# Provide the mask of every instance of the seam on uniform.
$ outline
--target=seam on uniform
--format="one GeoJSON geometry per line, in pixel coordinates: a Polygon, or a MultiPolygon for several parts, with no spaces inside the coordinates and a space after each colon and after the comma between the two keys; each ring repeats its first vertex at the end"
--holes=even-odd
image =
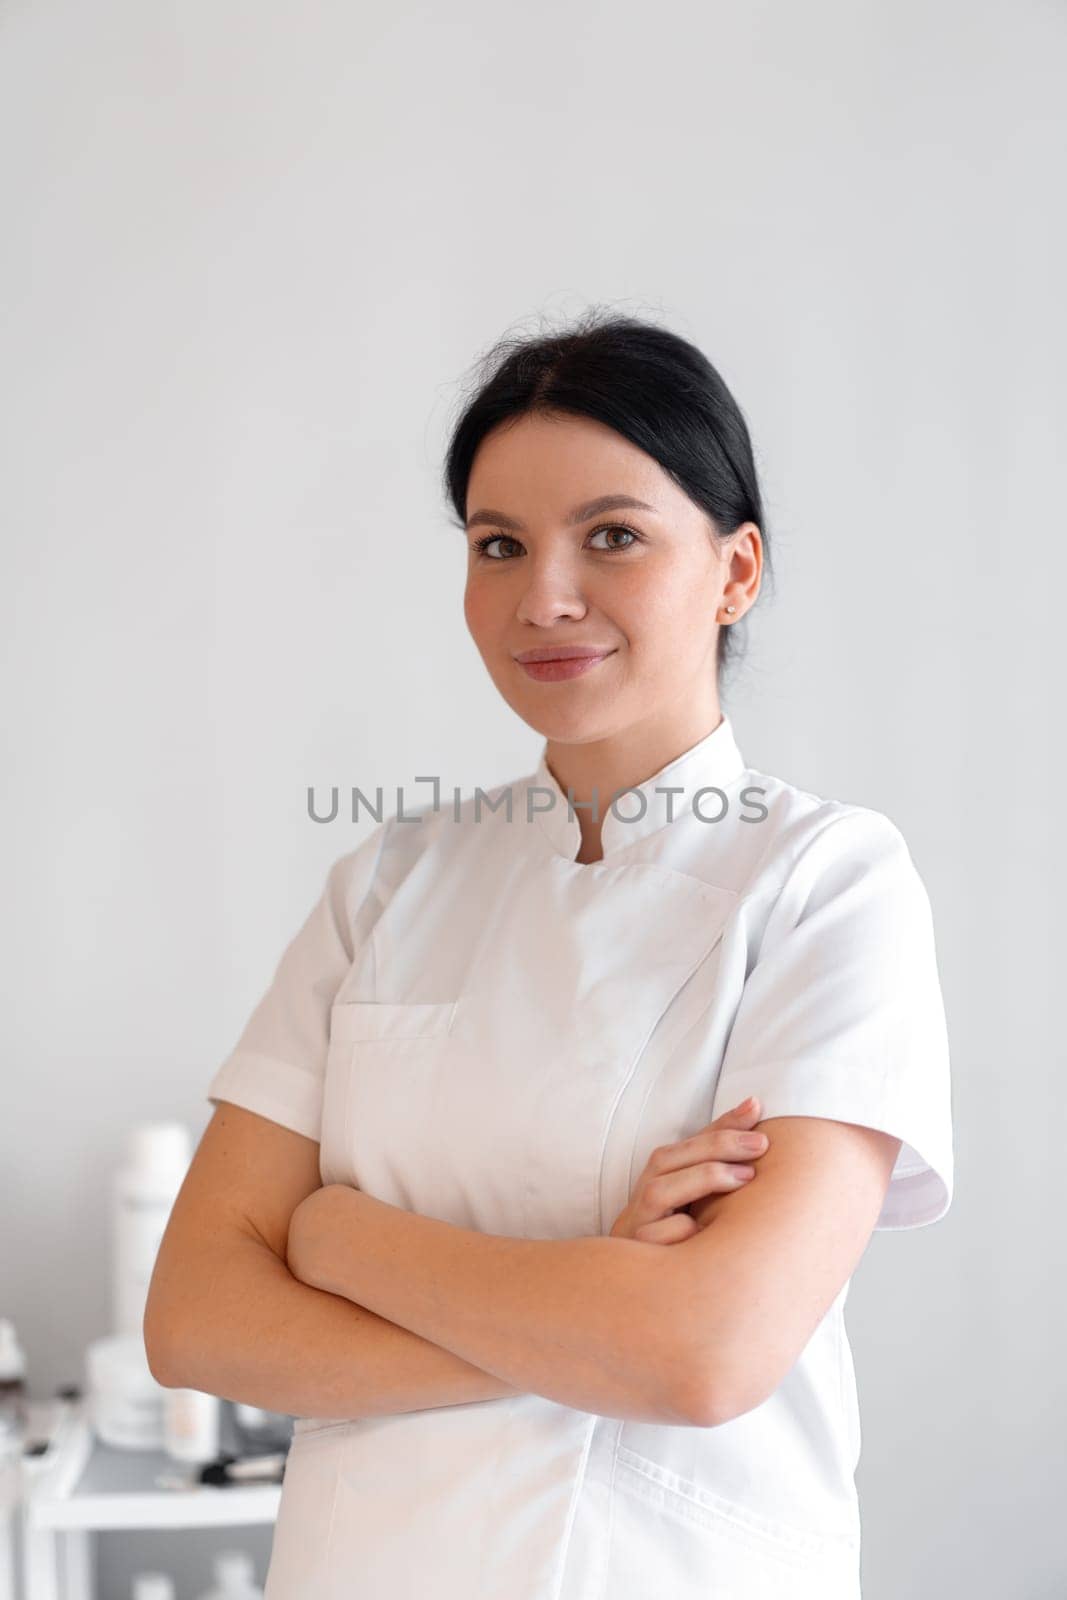
{"type": "Polygon", "coordinates": [[[848,1437],[851,1429],[851,1418],[847,1407],[845,1376],[845,1354],[844,1345],[847,1336],[844,1315],[844,1305],[840,1304],[833,1312],[835,1329],[835,1343],[837,1366],[839,1418],[843,1437],[848,1437]]]}
{"type": "Polygon", "coordinates": [[[371,929],[367,944],[370,968],[370,980],[371,992],[377,1000],[378,989],[377,921],[371,929]]]}
{"type": "MultiPolygon", "coordinates": [[[[351,924],[353,935],[353,957],[349,969],[349,974],[356,959],[357,946],[356,937],[358,921],[372,894],[377,892],[379,872],[387,842],[392,842],[394,818],[389,818],[383,828],[370,878],[365,891],[351,917],[351,924]]],[[[379,918],[375,917],[366,942],[370,955],[372,978],[372,993],[377,993],[376,931],[379,918]]],[[[379,912],[379,916],[387,909],[382,905],[379,912]]]]}
{"type": "MultiPolygon", "coordinates": [[[[604,1234],[603,1196],[608,1146],[620,1106],[639,1069],[650,1043],[677,1000],[678,996],[723,941],[726,930],[737,909],[735,904],[730,906],[711,944],[700,951],[683,976],[674,987],[664,1005],[658,1010],[632,1058],[626,1077],[619,1085],[604,1122],[595,1184],[596,1230],[598,1234],[604,1234]]],[[[736,891],[721,890],[726,893],[736,898],[736,891]]]]}
{"type": "Polygon", "coordinates": [[[676,1471],[622,1445],[618,1452],[624,1466],[640,1480],[659,1491],[662,1505],[677,1511],[688,1519],[706,1526],[723,1523],[794,1560],[852,1550],[857,1546],[857,1533],[808,1530],[776,1518],[769,1518],[696,1482],[684,1480],[676,1471]]]}
{"type": "Polygon", "coordinates": [[[586,1431],[586,1435],[576,1477],[572,1489],[563,1536],[553,1600],[559,1600],[566,1574],[567,1562],[571,1544],[579,1500],[584,1487],[587,1473],[589,1456],[598,1416],[591,1416],[586,1431]]]}
{"type": "Polygon", "coordinates": [[[621,1419],[615,1430],[611,1450],[611,1468],[609,1480],[607,1523],[603,1556],[603,1581],[600,1594],[600,1600],[612,1600],[608,1588],[611,1573],[612,1547],[614,1528],[616,1497],[616,1478],[618,1466],[620,1444],[625,1426],[625,1419],[621,1419]]]}
{"type": "Polygon", "coordinates": [[[337,1507],[339,1496],[341,1477],[343,1453],[342,1449],[335,1449],[336,1460],[333,1491],[323,1559],[327,1572],[331,1560],[337,1507]]]}
{"type": "MultiPolygon", "coordinates": [[[[885,822],[907,848],[906,842],[894,823],[884,814],[867,807],[853,806],[848,803],[835,801],[827,803],[848,808],[840,810],[829,817],[817,831],[784,866],[778,886],[769,904],[764,932],[772,919],[795,873],[824,835],[833,828],[858,816],[874,816],[885,822]]],[[[759,867],[771,865],[764,854],[759,867]]],[[[757,961],[762,953],[762,936],[757,961]]]]}
{"type": "Polygon", "coordinates": [[[256,1051],[235,1047],[219,1066],[217,1070],[219,1072],[231,1063],[237,1065],[245,1061],[251,1062],[268,1061],[275,1065],[298,1072],[315,1080],[319,1079],[317,1072],[303,1063],[291,1061],[264,1051],[256,1051]]]}

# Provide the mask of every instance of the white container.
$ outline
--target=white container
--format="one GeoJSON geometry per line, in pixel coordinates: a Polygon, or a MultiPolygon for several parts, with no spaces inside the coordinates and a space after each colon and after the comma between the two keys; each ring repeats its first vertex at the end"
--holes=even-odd
{"type": "Polygon", "coordinates": [[[214,1460],[220,1454],[220,1424],[221,1402],[219,1397],[189,1388],[166,1388],[164,1410],[165,1450],[170,1457],[182,1462],[203,1463],[214,1460]]]}
{"type": "Polygon", "coordinates": [[[14,1324],[9,1318],[0,1317],[0,1434],[12,1434],[20,1436],[26,1431],[28,1400],[25,1352],[19,1342],[14,1324]]]}
{"type": "Polygon", "coordinates": [[[0,1600],[12,1600],[16,1593],[15,1529],[23,1484],[23,1450],[28,1428],[28,1399],[26,1383],[26,1360],[13,1323],[8,1318],[0,1318],[0,1600]]]}
{"type": "Polygon", "coordinates": [[[187,1127],[177,1122],[146,1123],[134,1128],[129,1137],[127,1165],[115,1175],[113,1201],[113,1325],[115,1335],[141,1338],[149,1283],[171,1210],[191,1161],[191,1138],[187,1127]]]}
{"type": "Polygon", "coordinates": [[[147,1572],[134,1575],[132,1587],[132,1600],[175,1600],[175,1587],[172,1578],[167,1574],[156,1572],[147,1572]]]}
{"type": "Polygon", "coordinates": [[[215,1585],[200,1600],[263,1600],[263,1590],[254,1583],[254,1565],[251,1555],[243,1551],[219,1551],[214,1560],[215,1585]]]}
{"type": "Polygon", "coordinates": [[[107,1336],[90,1343],[86,1352],[88,1411],[91,1424],[103,1442],[119,1449],[163,1450],[165,1437],[164,1406],[167,1390],[157,1383],[150,1370],[141,1337],[107,1336]]]}

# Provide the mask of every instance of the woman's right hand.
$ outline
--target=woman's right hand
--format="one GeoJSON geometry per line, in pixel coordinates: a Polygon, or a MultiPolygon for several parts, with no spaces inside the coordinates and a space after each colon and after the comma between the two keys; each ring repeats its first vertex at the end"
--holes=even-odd
{"type": "Polygon", "coordinates": [[[610,1236],[664,1244],[681,1242],[701,1230],[701,1223],[682,1207],[712,1195],[736,1191],[756,1174],[750,1163],[764,1153],[770,1142],[765,1134],[750,1131],[761,1115],[760,1101],[752,1099],[728,1111],[689,1138],[653,1149],[629,1202],[610,1229],[610,1236]],[[754,1138],[758,1144],[745,1143],[754,1138]]]}

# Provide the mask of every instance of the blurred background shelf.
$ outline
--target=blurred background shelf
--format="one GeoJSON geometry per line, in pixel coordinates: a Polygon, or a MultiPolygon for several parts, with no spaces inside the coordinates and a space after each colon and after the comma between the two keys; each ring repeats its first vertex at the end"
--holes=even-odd
{"type": "MultiPolygon", "coordinates": [[[[280,1483],[226,1486],[162,1487],[160,1480],[193,1476],[198,1469],[158,1451],[117,1449],[102,1442],[82,1417],[73,1420],[46,1460],[25,1463],[21,1518],[23,1600],[94,1600],[94,1534],[109,1530],[196,1529],[270,1524],[275,1521],[281,1494],[280,1483]]],[[[232,1451],[234,1442],[223,1439],[222,1449],[232,1451]]]]}

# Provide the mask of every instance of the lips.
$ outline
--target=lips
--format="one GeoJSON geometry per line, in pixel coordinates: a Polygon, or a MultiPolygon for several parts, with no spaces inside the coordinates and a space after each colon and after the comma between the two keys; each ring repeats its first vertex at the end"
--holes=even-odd
{"type": "Polygon", "coordinates": [[[517,664],[530,678],[540,682],[555,682],[576,677],[593,671],[614,653],[613,649],[598,650],[594,648],[583,653],[575,653],[576,647],[566,647],[566,653],[547,654],[545,650],[529,651],[516,658],[517,664]]]}
{"type": "Polygon", "coordinates": [[[572,645],[547,646],[515,653],[514,659],[522,665],[539,662],[600,657],[610,652],[612,646],[572,645]]]}

